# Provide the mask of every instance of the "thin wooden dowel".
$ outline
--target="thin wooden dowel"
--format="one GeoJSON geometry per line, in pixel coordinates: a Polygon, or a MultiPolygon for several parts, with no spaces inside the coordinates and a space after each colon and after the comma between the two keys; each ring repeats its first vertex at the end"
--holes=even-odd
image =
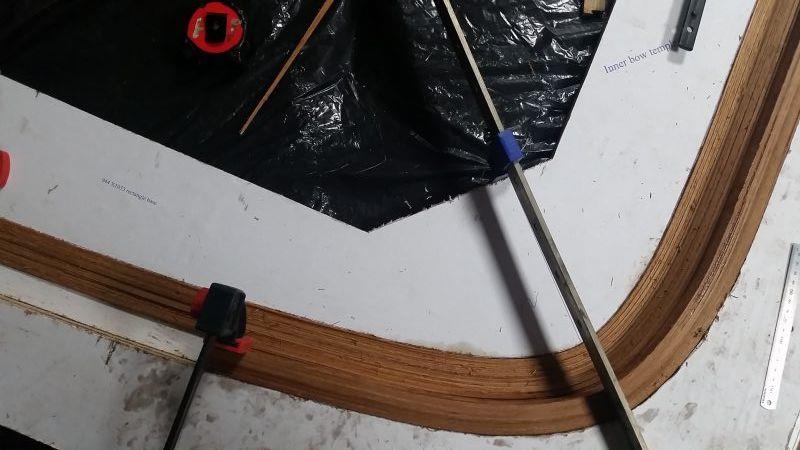
{"type": "Polygon", "coordinates": [[[275,90],[296,59],[327,13],[333,3],[333,0],[325,0],[321,6],[315,17],[302,37],[266,91],[241,128],[238,134],[243,135],[258,113],[275,90]]]}

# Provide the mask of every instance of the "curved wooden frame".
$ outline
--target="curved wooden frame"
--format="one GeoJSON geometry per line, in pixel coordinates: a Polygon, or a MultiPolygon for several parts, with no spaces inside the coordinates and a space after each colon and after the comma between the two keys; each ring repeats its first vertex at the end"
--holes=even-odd
{"type": "MultiPolygon", "coordinates": [[[[627,299],[599,334],[631,403],[637,406],[673,375],[706,333],[736,279],[757,230],[789,146],[800,112],[800,28],[797,23],[800,0],[758,0],[752,17],[708,134],[668,227],[648,267],[627,299]]],[[[526,358],[491,358],[463,355],[403,344],[318,323],[255,305],[248,305],[248,331],[255,339],[254,350],[241,360],[219,354],[214,370],[244,381],[356,411],[435,428],[494,435],[516,435],[561,432],[588,426],[609,415],[598,378],[582,345],[558,353],[526,358]]],[[[67,287],[126,310],[190,331],[193,324],[187,309],[197,287],[77,247],[0,218],[0,263],[67,287]]]]}

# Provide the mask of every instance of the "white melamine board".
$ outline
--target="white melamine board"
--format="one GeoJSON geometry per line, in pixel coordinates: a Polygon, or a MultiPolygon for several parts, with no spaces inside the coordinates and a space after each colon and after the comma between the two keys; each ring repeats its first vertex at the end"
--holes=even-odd
{"type": "MultiPolygon", "coordinates": [[[[12,179],[0,195],[1,216],[85,247],[201,286],[216,281],[243,288],[251,301],[327,323],[396,340],[479,354],[514,356],[566,348],[580,342],[507,180],[366,233],[85,113],[0,76],[0,145],[13,155],[12,179]],[[104,179],[117,183],[153,202],[112,187],[104,179]],[[533,315],[522,322],[517,314],[533,305],[533,315]]],[[[708,3],[696,47],[692,53],[651,52],[670,40],[682,0],[646,2],[618,2],[554,160],[526,172],[595,325],[599,328],[618,308],[648,262],[666,226],[707,129],[751,11],[753,0],[708,3]],[[608,66],[627,60],[623,68],[609,72],[608,66]]],[[[42,305],[91,325],[125,331],[129,316],[86,303],[80,296],[42,305]]],[[[4,268],[0,273],[3,291],[35,301],[49,286],[4,268]]],[[[173,343],[163,349],[182,352],[190,343],[173,343]]]]}

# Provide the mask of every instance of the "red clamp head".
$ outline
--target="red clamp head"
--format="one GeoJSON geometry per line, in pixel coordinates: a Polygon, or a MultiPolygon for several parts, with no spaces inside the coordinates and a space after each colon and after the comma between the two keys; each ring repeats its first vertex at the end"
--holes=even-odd
{"type": "Polygon", "coordinates": [[[10,173],[10,164],[11,166],[10,155],[6,151],[0,150],[0,189],[6,186],[10,173]]]}
{"type": "Polygon", "coordinates": [[[206,299],[209,292],[209,288],[200,288],[196,293],[190,309],[191,314],[193,318],[198,318],[203,308],[206,299]]]}
{"type": "Polygon", "coordinates": [[[244,335],[246,323],[246,306],[244,302],[244,293],[240,290],[219,284],[213,283],[210,288],[202,288],[198,290],[192,303],[190,310],[192,316],[198,319],[196,328],[203,332],[217,337],[216,346],[221,349],[241,355],[245,354],[251,349],[253,341],[252,337],[244,335]]]}
{"type": "Polygon", "coordinates": [[[187,30],[187,37],[197,48],[206,53],[213,54],[219,54],[228,52],[236,48],[242,43],[244,36],[244,24],[241,16],[234,8],[221,2],[213,1],[195,10],[190,19],[187,30]]]}
{"type": "Polygon", "coordinates": [[[235,339],[233,344],[229,345],[223,343],[217,342],[216,346],[220,349],[240,355],[244,355],[250,351],[252,347],[253,340],[251,336],[243,336],[243,337],[235,339]]]}

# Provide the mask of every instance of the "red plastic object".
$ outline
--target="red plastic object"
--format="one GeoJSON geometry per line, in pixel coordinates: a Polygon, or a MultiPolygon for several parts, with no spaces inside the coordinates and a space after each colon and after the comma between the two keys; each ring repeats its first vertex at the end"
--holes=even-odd
{"type": "Polygon", "coordinates": [[[0,150],[0,189],[6,186],[10,173],[10,167],[11,163],[10,159],[10,155],[7,151],[0,150]]]}
{"type": "Polygon", "coordinates": [[[231,7],[221,2],[210,2],[205,5],[195,10],[189,22],[187,30],[187,36],[189,40],[203,52],[211,54],[221,54],[232,50],[238,46],[242,42],[244,35],[244,25],[241,17],[238,12],[231,7]],[[207,35],[207,20],[210,15],[215,16],[224,15],[226,20],[224,38],[218,42],[210,42],[207,35]]]}
{"type": "MultiPolygon", "coordinates": [[[[236,344],[234,345],[227,345],[217,342],[216,347],[239,355],[243,355],[247,353],[251,350],[253,341],[252,337],[248,336],[243,337],[235,340],[236,344]]],[[[207,296],[209,292],[209,288],[200,288],[197,292],[190,308],[191,315],[196,318],[199,316],[204,306],[207,296]]]]}
{"type": "Polygon", "coordinates": [[[208,288],[200,288],[197,292],[191,306],[190,311],[193,317],[197,318],[202,310],[209,290],[208,288]]]}
{"type": "Polygon", "coordinates": [[[236,345],[226,345],[217,343],[217,347],[221,349],[235,353],[241,355],[245,354],[251,350],[253,341],[252,337],[248,336],[241,337],[243,338],[236,339],[236,345]]]}

